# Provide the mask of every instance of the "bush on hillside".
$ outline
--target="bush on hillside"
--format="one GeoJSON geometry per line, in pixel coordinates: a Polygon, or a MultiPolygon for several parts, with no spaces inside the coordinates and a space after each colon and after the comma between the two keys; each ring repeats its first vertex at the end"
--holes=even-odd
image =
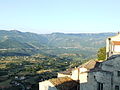
{"type": "Polygon", "coordinates": [[[97,56],[98,60],[105,60],[106,58],[106,48],[104,47],[102,48],[100,48],[97,53],[97,56]]]}

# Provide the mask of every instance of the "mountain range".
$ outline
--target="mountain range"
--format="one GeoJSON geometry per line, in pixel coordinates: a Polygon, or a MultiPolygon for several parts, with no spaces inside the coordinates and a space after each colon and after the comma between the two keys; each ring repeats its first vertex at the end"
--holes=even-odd
{"type": "Polygon", "coordinates": [[[69,34],[63,33],[59,33],[43,34],[39,34],[27,32],[23,32],[16,30],[6,31],[8,30],[0,30],[0,53],[2,56],[17,55],[32,55],[38,53],[55,54],[72,53],[82,54],[87,56],[87,55],[91,56],[95,56],[95,54],[99,48],[104,47],[105,45],[105,40],[107,37],[115,35],[115,33],[85,33],[73,34],[67,33],[69,34]]]}

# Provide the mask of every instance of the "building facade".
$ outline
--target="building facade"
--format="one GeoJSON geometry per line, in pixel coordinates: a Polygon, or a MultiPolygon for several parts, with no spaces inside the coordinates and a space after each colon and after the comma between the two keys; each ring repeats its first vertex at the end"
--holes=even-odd
{"type": "Polygon", "coordinates": [[[107,57],[109,57],[113,55],[120,54],[120,33],[119,33],[115,36],[113,36],[106,39],[106,53],[107,57]]]}

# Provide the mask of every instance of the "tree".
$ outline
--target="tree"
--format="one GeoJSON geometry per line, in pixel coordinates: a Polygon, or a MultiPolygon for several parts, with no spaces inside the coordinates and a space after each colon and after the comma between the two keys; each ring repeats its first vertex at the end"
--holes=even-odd
{"type": "Polygon", "coordinates": [[[106,48],[104,47],[102,48],[100,48],[97,53],[98,60],[105,60],[106,58],[106,48]]]}

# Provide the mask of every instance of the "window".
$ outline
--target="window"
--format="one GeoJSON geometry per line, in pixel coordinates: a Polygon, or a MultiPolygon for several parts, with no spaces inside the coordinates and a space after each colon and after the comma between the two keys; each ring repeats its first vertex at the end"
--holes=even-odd
{"type": "Polygon", "coordinates": [[[98,81],[98,89],[96,90],[103,90],[103,83],[99,83],[98,81]]]}
{"type": "Polygon", "coordinates": [[[115,87],[115,90],[119,90],[119,86],[117,84],[115,87]]]}
{"type": "Polygon", "coordinates": [[[117,71],[117,76],[120,77],[120,71],[117,71]]]}

